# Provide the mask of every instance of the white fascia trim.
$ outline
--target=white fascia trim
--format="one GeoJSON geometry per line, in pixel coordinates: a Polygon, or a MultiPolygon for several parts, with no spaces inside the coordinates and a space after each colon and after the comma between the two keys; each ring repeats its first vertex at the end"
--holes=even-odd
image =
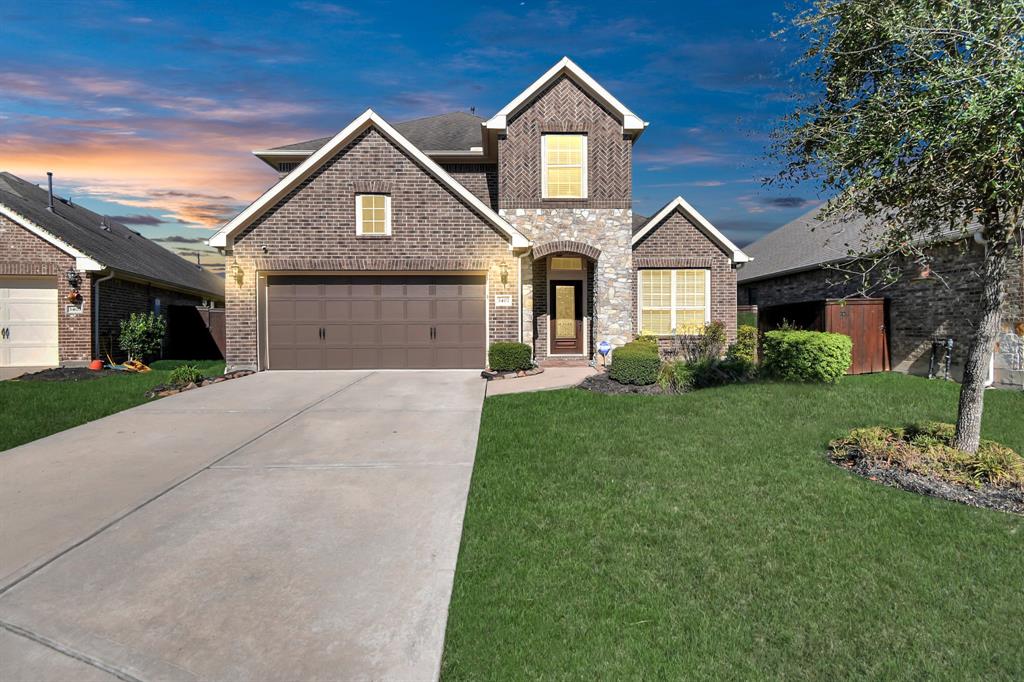
{"type": "Polygon", "coordinates": [[[313,151],[303,150],[252,150],[252,154],[259,157],[266,156],[307,157],[313,154],[313,151]]]}
{"type": "Polygon", "coordinates": [[[623,132],[631,134],[639,134],[649,125],[626,107],[602,86],[568,57],[564,57],[525,90],[492,117],[484,124],[487,129],[502,131],[506,129],[508,120],[519,108],[530,101],[545,87],[563,74],[568,74],[593,96],[622,117],[623,132]]]}
{"type": "Polygon", "coordinates": [[[680,210],[709,237],[730,254],[734,263],[745,263],[753,260],[736,246],[718,230],[702,215],[679,195],[648,221],[646,225],[632,237],[631,245],[635,245],[669,216],[676,209],[680,210]]]}
{"type": "Polygon", "coordinates": [[[508,237],[512,247],[526,248],[532,243],[521,233],[463,186],[371,109],[369,109],[354,120],[319,150],[309,157],[217,232],[209,241],[210,247],[227,248],[229,239],[261,215],[305,179],[359,133],[372,126],[409,154],[428,171],[508,237]]]}
{"type": "Polygon", "coordinates": [[[80,271],[103,271],[106,267],[87,255],[51,234],[44,229],[5,205],[0,204],[0,213],[43,240],[76,259],[76,269],[80,271]]]}

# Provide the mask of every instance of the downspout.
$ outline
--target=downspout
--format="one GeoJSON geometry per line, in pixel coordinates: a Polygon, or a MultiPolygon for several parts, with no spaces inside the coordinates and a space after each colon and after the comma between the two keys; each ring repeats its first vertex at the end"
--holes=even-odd
{"type": "Polygon", "coordinates": [[[93,342],[94,358],[99,355],[100,350],[99,345],[99,335],[100,289],[99,285],[103,282],[110,280],[115,276],[112,270],[110,274],[98,279],[93,279],[93,292],[92,296],[93,316],[93,342]]]}

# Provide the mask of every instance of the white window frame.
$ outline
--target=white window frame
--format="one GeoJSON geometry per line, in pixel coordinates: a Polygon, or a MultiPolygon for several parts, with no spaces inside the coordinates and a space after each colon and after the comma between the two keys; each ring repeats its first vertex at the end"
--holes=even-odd
{"type": "Polygon", "coordinates": [[[392,232],[392,220],[391,199],[391,195],[369,192],[363,192],[355,194],[356,232],[356,236],[377,237],[384,237],[391,236],[392,232]],[[361,202],[361,198],[365,196],[384,196],[385,228],[384,233],[364,233],[363,228],[363,220],[361,202]]]}
{"type": "Polygon", "coordinates": [[[541,138],[542,199],[561,200],[569,200],[586,199],[588,195],[588,135],[581,133],[542,133],[541,138]],[[556,135],[574,135],[582,138],[581,153],[581,195],[576,197],[551,197],[548,193],[547,139],[556,135]]]}
{"type": "MultiPolygon", "coordinates": [[[[676,305],[677,294],[676,281],[678,272],[700,270],[704,272],[704,323],[709,324],[711,320],[711,270],[706,268],[647,268],[638,270],[637,287],[637,323],[638,333],[643,334],[648,330],[643,329],[643,281],[644,273],[652,271],[668,271],[672,273],[670,279],[671,296],[670,301],[670,326],[673,331],[667,334],[655,334],[659,337],[675,336],[676,322],[676,311],[682,309],[697,309],[693,307],[676,305]]],[[[664,309],[662,306],[657,309],[664,309]]]]}

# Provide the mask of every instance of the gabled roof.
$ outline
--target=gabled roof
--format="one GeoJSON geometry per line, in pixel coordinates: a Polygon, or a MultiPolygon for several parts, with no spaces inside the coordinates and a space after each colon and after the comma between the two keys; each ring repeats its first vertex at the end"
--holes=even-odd
{"type": "Polygon", "coordinates": [[[507,128],[508,120],[534,99],[549,85],[562,76],[567,76],[611,111],[617,114],[622,125],[624,134],[638,137],[644,130],[648,124],[626,107],[580,67],[567,57],[563,57],[560,61],[487,121],[484,125],[489,130],[503,131],[507,128]]]}
{"type": "MultiPolygon", "coordinates": [[[[485,119],[466,112],[457,111],[396,123],[393,127],[415,146],[429,154],[435,154],[439,152],[453,152],[464,153],[481,150],[482,143],[482,125],[485,119]]],[[[284,145],[263,150],[254,150],[253,154],[260,156],[299,156],[312,154],[330,141],[332,137],[324,137],[316,139],[284,145]]]]}
{"type": "Polygon", "coordinates": [[[81,206],[54,196],[54,211],[48,211],[48,191],[7,172],[0,172],[0,213],[76,259],[76,268],[87,271],[99,271],[107,269],[172,288],[182,289],[220,299],[224,296],[224,282],[222,278],[184,259],[122,224],[111,221],[81,206]]]}
{"type": "Polygon", "coordinates": [[[424,169],[459,197],[482,217],[508,237],[512,247],[526,247],[531,244],[528,239],[445,171],[436,163],[372,110],[368,109],[266,192],[216,233],[209,241],[210,246],[226,248],[231,238],[259,217],[330,159],[349,142],[368,128],[373,127],[398,147],[407,153],[424,169]]]}
{"type": "Polygon", "coordinates": [[[659,226],[671,213],[678,210],[703,233],[730,255],[734,263],[748,263],[752,259],[738,248],[687,202],[681,196],[677,196],[639,228],[635,226],[631,244],[635,246],[640,241],[659,226]]]}

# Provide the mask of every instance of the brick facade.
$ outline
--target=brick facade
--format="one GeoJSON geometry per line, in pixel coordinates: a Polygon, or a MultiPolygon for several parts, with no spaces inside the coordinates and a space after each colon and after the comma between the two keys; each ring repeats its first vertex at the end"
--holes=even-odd
{"type": "Polygon", "coordinates": [[[228,365],[232,367],[257,367],[257,270],[263,275],[276,269],[311,271],[369,270],[452,270],[451,265],[474,265],[478,267],[453,269],[484,269],[487,275],[490,340],[515,340],[520,330],[516,307],[495,307],[495,295],[508,294],[516,301],[518,289],[518,263],[505,236],[398,148],[372,128],[357,137],[238,236],[226,264],[227,332],[228,365]],[[390,183],[392,234],[388,237],[355,235],[355,200],[356,182],[383,181],[390,183]]]}
{"type": "MultiPolygon", "coordinates": [[[[976,273],[980,270],[984,247],[966,240],[929,250],[929,270],[925,277],[916,263],[902,263],[898,281],[883,288],[869,288],[868,294],[888,299],[890,350],[893,370],[927,375],[932,340],[954,338],[953,364],[954,374],[958,378],[974,328],[978,321],[977,304],[981,295],[981,286],[976,273]]],[[[860,281],[846,282],[843,273],[833,269],[820,268],[813,270],[739,285],[738,294],[740,304],[756,304],[759,309],[774,305],[859,295],[860,281]]],[[[999,383],[1021,387],[1024,383],[1024,261],[1015,264],[1005,286],[1006,298],[996,350],[996,378],[999,383]]]]}
{"type": "Polygon", "coordinates": [[[156,310],[158,299],[160,312],[166,314],[167,307],[173,305],[198,306],[203,303],[203,299],[197,296],[169,290],[150,284],[115,278],[102,282],[99,286],[99,349],[97,355],[104,359],[108,353],[116,360],[123,360],[127,356],[119,349],[118,340],[121,320],[127,319],[131,313],[144,313],[156,310]]]}
{"type": "Polygon", "coordinates": [[[4,216],[0,216],[0,276],[42,276],[56,285],[58,303],[58,359],[61,364],[76,364],[87,363],[91,358],[91,324],[92,312],[90,279],[82,273],[80,286],[77,290],[81,297],[81,313],[69,313],[68,296],[73,290],[67,281],[66,272],[76,268],[75,258],[55,247],[4,216]]]}
{"type": "MultiPolygon", "coordinates": [[[[720,321],[725,325],[729,342],[735,341],[736,329],[736,271],[732,263],[732,257],[710,240],[677,209],[635,245],[633,253],[634,263],[637,270],[647,268],[692,268],[707,269],[711,271],[710,317],[712,321],[720,321]]],[[[634,308],[635,324],[639,327],[639,308],[635,303],[634,308]]]]}
{"type": "Polygon", "coordinates": [[[631,209],[632,141],[623,136],[621,122],[567,77],[563,76],[538,95],[536,99],[508,122],[507,133],[498,141],[498,171],[499,205],[502,209],[540,208],[631,209]],[[588,198],[584,200],[561,201],[543,200],[541,190],[541,135],[550,132],[586,133],[587,137],[588,198]]]}

